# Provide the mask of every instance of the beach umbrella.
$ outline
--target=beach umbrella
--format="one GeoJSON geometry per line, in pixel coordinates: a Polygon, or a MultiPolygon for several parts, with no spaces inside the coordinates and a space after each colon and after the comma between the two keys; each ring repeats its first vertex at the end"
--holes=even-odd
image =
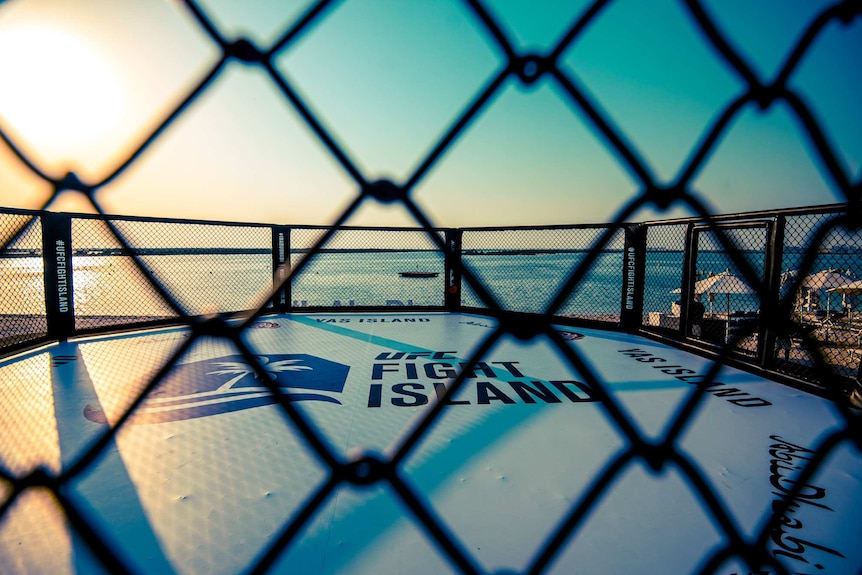
{"type": "Polygon", "coordinates": [[[828,269],[806,276],[802,282],[802,286],[815,291],[819,291],[824,289],[828,290],[851,283],[855,279],[836,269],[828,269]]]}
{"type": "Polygon", "coordinates": [[[727,313],[730,314],[730,294],[754,294],[757,292],[752,288],[742,279],[726,270],[726,271],[695,283],[694,289],[696,294],[725,294],[727,313]]]}
{"type": "Polygon", "coordinates": [[[838,293],[844,295],[862,295],[862,280],[856,280],[839,286],[827,289],[828,292],[834,293],[838,293]]]}
{"type": "MultiPolygon", "coordinates": [[[[801,285],[813,292],[818,292],[822,290],[830,292],[832,288],[836,288],[853,282],[855,279],[847,275],[836,269],[828,269],[806,276],[801,285]]],[[[829,299],[827,295],[827,312],[829,307],[829,299]]]]}
{"type": "MultiPolygon", "coordinates": [[[[705,293],[710,295],[717,294],[722,294],[726,295],[727,309],[728,315],[730,312],[730,298],[731,294],[754,294],[757,292],[752,288],[742,279],[727,270],[719,274],[708,277],[695,283],[694,288],[694,293],[700,295],[705,293]]],[[[709,298],[710,304],[710,313],[712,313],[712,302],[713,298],[709,298]]],[[[671,293],[679,293],[681,289],[676,289],[671,293]]]]}
{"type": "MultiPolygon", "coordinates": [[[[846,310],[846,295],[862,295],[862,280],[856,280],[839,286],[827,289],[827,292],[832,293],[838,293],[842,295],[842,305],[846,310]]],[[[852,322],[852,309],[849,318],[852,322]]]]}

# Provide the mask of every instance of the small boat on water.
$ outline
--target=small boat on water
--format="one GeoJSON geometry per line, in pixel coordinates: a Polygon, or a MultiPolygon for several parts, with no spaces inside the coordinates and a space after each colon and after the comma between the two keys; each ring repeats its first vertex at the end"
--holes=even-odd
{"type": "Polygon", "coordinates": [[[402,271],[404,272],[399,272],[399,276],[407,278],[433,278],[438,276],[440,272],[416,271],[402,271]]]}

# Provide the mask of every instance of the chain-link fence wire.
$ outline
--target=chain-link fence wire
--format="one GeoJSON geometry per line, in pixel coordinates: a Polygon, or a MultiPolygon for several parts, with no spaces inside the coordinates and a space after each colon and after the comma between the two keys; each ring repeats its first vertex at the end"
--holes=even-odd
{"type": "MultiPolygon", "coordinates": [[[[593,2],[571,26],[556,46],[546,53],[520,52],[481,0],[464,0],[470,14],[500,56],[503,66],[447,129],[415,171],[402,182],[368,179],[331,130],[324,126],[293,85],[273,64],[274,57],[293,48],[299,36],[326,18],[337,3],[318,1],[283,33],[273,45],[262,50],[245,38],[226,38],[196,1],[183,3],[208,38],[218,47],[222,56],[185,97],[108,176],[99,181],[83,181],[73,172],[54,178],[41,169],[2,131],[0,137],[28,169],[54,187],[55,192],[78,191],[101,213],[101,190],[128,169],[180,117],[204,95],[231,61],[260,67],[361,192],[283,278],[284,283],[307,268],[335,233],[366,201],[402,204],[444,254],[448,248],[433,231],[435,225],[412,199],[412,191],[490,104],[510,77],[528,86],[543,78],[556,86],[574,112],[584,118],[617,161],[636,181],[640,191],[622,205],[554,296],[541,315],[510,312],[494,296],[468,264],[460,271],[481,304],[499,323],[477,347],[468,364],[468,369],[488,354],[506,333],[527,341],[543,335],[594,390],[608,419],[628,447],[596,472],[594,481],[571,505],[529,562],[527,572],[545,572],[626,470],[640,461],[657,473],[676,468],[721,531],[722,543],[703,558],[698,571],[710,574],[735,556],[754,570],[764,567],[785,574],[789,570],[768,551],[768,541],[807,482],[823,467],[832,452],[848,441],[862,448],[859,419],[836,394],[836,407],[844,425],[824,433],[784,501],[764,507],[764,520],[756,533],[744,534],[704,471],[676,446],[678,438],[689,427],[722,363],[718,361],[670,419],[666,434],[652,441],[633,428],[626,409],[608,392],[594,365],[552,328],[553,318],[580,287],[616,236],[616,227],[644,206],[683,206],[707,221],[712,215],[706,200],[694,190],[691,183],[711,157],[732,122],[748,104],[766,110],[779,104],[786,104],[808,139],[813,159],[828,173],[834,191],[847,201],[847,213],[831,225],[819,228],[806,247],[800,270],[812,270],[817,248],[837,224],[857,232],[860,224],[860,185],[847,173],[812,111],[787,82],[823,29],[833,22],[848,22],[862,14],[860,2],[847,1],[834,4],[813,19],[772,81],[761,77],[698,1],[684,2],[692,23],[721,63],[746,86],[744,92],[719,111],[689,155],[689,159],[670,185],[661,184],[627,136],[580,85],[575,75],[557,64],[560,57],[589,27],[609,2],[593,2]]],[[[390,457],[362,455],[347,459],[338,454],[298,407],[283,398],[243,336],[245,329],[268,309],[263,305],[244,321],[233,325],[217,315],[192,316],[138,254],[131,261],[165,305],[191,327],[192,336],[180,343],[108,429],[63,470],[44,464],[18,467],[4,464],[0,476],[5,498],[0,506],[0,524],[9,516],[9,508],[48,493],[70,526],[109,572],[135,571],[113,547],[105,533],[64,489],[97,463],[146,397],[201,338],[212,337],[227,343],[249,363],[274,396],[284,416],[325,471],[327,479],[307,497],[249,565],[249,572],[263,572],[276,563],[340,485],[385,484],[451,566],[465,573],[482,572],[479,561],[403,477],[402,465],[440,418],[444,403],[436,403],[397,444],[390,457]]],[[[767,292],[763,281],[728,235],[716,228],[715,238],[744,280],[761,294],[767,292]]],[[[798,332],[785,301],[762,300],[762,314],[779,333],[798,332]]],[[[803,333],[802,344],[811,352],[814,372],[826,379],[831,373],[811,336],[803,333]]],[[[17,244],[28,232],[27,222],[19,222],[4,241],[4,249],[17,244]]],[[[119,227],[108,221],[108,230],[122,249],[135,253],[119,227]]],[[[455,379],[450,392],[456,392],[465,380],[465,370],[455,379]]]]}
{"type": "MultiPolygon", "coordinates": [[[[74,333],[81,334],[169,322],[181,317],[160,299],[124,249],[114,239],[104,218],[121,228],[148,270],[183,306],[185,314],[234,313],[255,308],[270,293],[272,268],[290,254],[290,266],[284,265],[280,278],[313,249],[324,228],[80,216],[70,219],[70,243],[65,261],[74,270],[67,287],[74,310],[74,333]]],[[[758,327],[735,343],[733,350],[755,367],[761,363],[760,299],[753,287],[744,282],[729,255],[704,221],[692,220],[687,223],[648,223],[646,227],[643,329],[676,340],[726,344],[745,328],[758,327]],[[692,312],[685,327],[681,324],[683,267],[693,267],[692,312]],[[693,226],[694,243],[687,247],[687,226],[693,226]],[[686,263],[687,250],[691,250],[691,263],[686,263]]],[[[799,331],[809,333],[835,377],[852,381],[858,370],[858,326],[853,322],[859,287],[853,283],[860,274],[859,237],[842,228],[834,230],[817,251],[813,271],[802,276],[803,284],[791,295],[789,286],[799,274],[803,244],[818,224],[836,218],[835,207],[755,213],[721,217],[720,229],[764,283],[768,256],[779,241],[782,255],[780,282],[772,295],[793,301],[792,317],[799,331]],[[787,235],[772,237],[779,220],[787,235]]],[[[288,291],[293,297],[277,309],[377,308],[444,309],[444,255],[423,232],[415,229],[340,228],[301,274],[292,276],[288,291]]],[[[449,230],[463,235],[461,258],[507,311],[541,313],[606,226],[567,226],[449,230]]],[[[624,234],[622,228],[590,269],[583,287],[573,293],[557,315],[611,327],[620,323],[624,234]]],[[[769,366],[819,386],[808,348],[794,334],[777,337],[769,366]]],[[[6,265],[10,280],[42,289],[39,276],[28,277],[24,267],[6,265]]],[[[41,272],[40,247],[8,249],[9,258],[29,256],[32,269],[41,272]]],[[[44,297],[30,289],[20,290],[19,306],[26,303],[44,317],[44,297]]],[[[459,299],[462,309],[484,311],[470,285],[466,283],[459,299]]],[[[46,332],[25,330],[5,346],[39,341],[46,332]]],[[[36,317],[10,313],[9,331],[16,331],[18,323],[35,321],[36,317]]],[[[12,213],[7,216],[39,218],[12,213]]]]}

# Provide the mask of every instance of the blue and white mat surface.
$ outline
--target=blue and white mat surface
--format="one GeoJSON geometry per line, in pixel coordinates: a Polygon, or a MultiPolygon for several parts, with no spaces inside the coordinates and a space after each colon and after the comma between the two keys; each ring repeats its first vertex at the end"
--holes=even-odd
{"type": "MultiPolygon", "coordinates": [[[[147,573],[237,573],[246,571],[328,479],[329,473],[236,349],[219,339],[197,341],[142,403],[103,453],[62,491],[124,561],[147,573]]],[[[438,420],[400,465],[401,475],[483,572],[523,572],[612,460],[631,446],[584,378],[544,338],[525,343],[505,337],[478,364],[438,420]]],[[[464,314],[296,314],[263,318],[246,335],[268,373],[318,429],[328,445],[344,460],[359,453],[390,455],[494,327],[492,319],[464,314]]],[[[190,334],[180,328],[61,344],[0,363],[0,465],[11,475],[24,476],[41,466],[51,474],[74,466],[91,443],[122,414],[190,334]]],[[[827,400],[730,368],[722,368],[675,444],[746,538],[757,532],[824,437],[844,425],[840,413],[827,400]]],[[[636,458],[619,473],[547,566],[550,573],[695,573],[728,540],[721,523],[681,469],[671,463],[658,473],[636,458]]],[[[271,568],[273,573],[446,573],[456,570],[385,480],[366,488],[341,483],[271,568]]],[[[635,336],[590,329],[559,327],[566,341],[586,359],[635,431],[652,441],[661,439],[712,364],[705,359],[635,336]]],[[[801,496],[769,538],[768,550],[792,573],[861,573],[862,565],[862,454],[843,443],[801,490],[801,496]]],[[[19,495],[0,518],[0,573],[104,573],[50,494],[32,488],[19,495]]],[[[750,572],[741,561],[729,559],[714,571],[722,575],[750,572]]],[[[0,481],[0,501],[8,501],[11,489],[0,481]]]]}

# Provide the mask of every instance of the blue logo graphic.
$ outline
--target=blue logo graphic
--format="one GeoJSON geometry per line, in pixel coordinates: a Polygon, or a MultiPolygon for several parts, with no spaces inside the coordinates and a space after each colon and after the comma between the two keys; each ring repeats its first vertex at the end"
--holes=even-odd
{"type": "MultiPolygon", "coordinates": [[[[177,365],[168,376],[142,403],[132,418],[133,423],[151,423],[191,419],[273,404],[277,402],[272,392],[261,380],[252,366],[240,354],[177,365]]],[[[270,380],[278,386],[287,401],[320,401],[341,404],[338,398],[343,391],[350,366],[306,354],[283,355],[260,355],[256,356],[270,380]]]]}

